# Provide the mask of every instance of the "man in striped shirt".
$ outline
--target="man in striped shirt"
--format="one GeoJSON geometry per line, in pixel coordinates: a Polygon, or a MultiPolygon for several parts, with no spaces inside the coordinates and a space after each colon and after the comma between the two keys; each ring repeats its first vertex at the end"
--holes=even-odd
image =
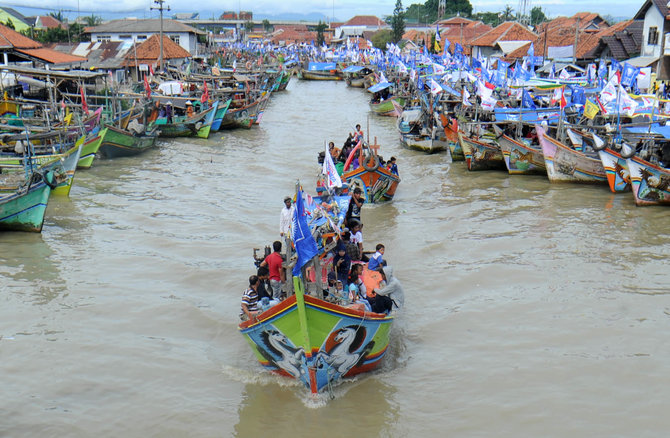
{"type": "Polygon", "coordinates": [[[260,280],[256,274],[249,277],[249,286],[244,293],[242,298],[240,318],[244,321],[255,318],[258,313],[258,288],[260,280]]]}

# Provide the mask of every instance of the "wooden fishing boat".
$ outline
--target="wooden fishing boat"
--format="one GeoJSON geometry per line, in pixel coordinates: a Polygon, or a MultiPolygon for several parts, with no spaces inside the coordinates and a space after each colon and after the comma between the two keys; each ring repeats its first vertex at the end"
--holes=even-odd
{"type": "Polygon", "coordinates": [[[170,118],[162,117],[156,118],[151,126],[155,127],[158,136],[168,138],[196,136],[203,138],[208,138],[211,128],[218,106],[219,101],[215,101],[212,107],[206,109],[190,117],[186,116],[175,116],[170,118]]]}
{"type": "Polygon", "coordinates": [[[299,79],[306,80],[318,80],[322,81],[329,80],[334,80],[338,81],[343,79],[342,73],[338,68],[336,62],[309,62],[306,68],[301,68],[298,72],[299,79]]]}
{"type": "MultiPolygon", "coordinates": [[[[379,366],[388,351],[394,314],[365,311],[359,306],[349,304],[349,298],[331,293],[326,300],[322,292],[324,286],[320,259],[334,248],[316,242],[323,241],[319,225],[315,224],[315,217],[321,219],[325,226],[334,226],[339,221],[332,210],[322,210],[330,219],[317,215],[312,209],[307,223],[302,192],[298,190],[292,237],[297,252],[296,265],[293,269],[293,295],[289,291],[286,299],[268,308],[261,306],[261,313],[239,324],[239,330],[249,344],[257,359],[264,368],[274,373],[300,380],[314,395],[325,390],[329,390],[342,379],[372,370],[379,366]],[[306,293],[304,282],[314,286],[312,293],[306,293]],[[319,276],[311,280],[307,270],[313,270],[319,276]]],[[[393,287],[392,269],[386,267],[388,283],[384,288],[380,285],[381,273],[364,270],[363,281],[370,282],[370,288],[379,286],[381,295],[391,289],[398,290],[398,286],[393,287]]],[[[395,297],[393,290],[388,296],[395,297]]],[[[337,232],[327,233],[336,236],[337,232]]]]}
{"type": "Polygon", "coordinates": [[[89,134],[84,142],[78,164],[77,163],[77,168],[90,168],[97,153],[101,144],[102,138],[104,137],[107,128],[102,128],[89,134]]]}
{"type": "Polygon", "coordinates": [[[546,175],[546,170],[543,153],[541,149],[530,142],[527,143],[516,140],[505,134],[503,134],[497,139],[504,157],[505,164],[510,174],[537,174],[546,175]]]}
{"type": "Polygon", "coordinates": [[[0,231],[18,231],[41,232],[50,193],[53,185],[55,187],[54,176],[51,172],[41,173],[37,171],[32,171],[25,176],[22,174],[4,174],[0,180],[0,231]],[[6,179],[19,175],[22,180],[18,186],[6,179]]]}
{"type": "MultiPolygon", "coordinates": [[[[569,139],[574,149],[578,151],[596,151],[606,173],[606,178],[611,191],[614,193],[630,190],[630,174],[626,159],[620,155],[620,151],[615,150],[607,145],[606,142],[593,132],[584,132],[568,127],[567,131],[569,139]]],[[[621,144],[617,145],[621,150],[621,144]]],[[[616,145],[612,144],[613,148],[616,145]]]]}
{"type": "Polygon", "coordinates": [[[369,67],[356,65],[351,65],[344,69],[343,72],[346,84],[351,87],[360,88],[364,88],[366,84],[366,77],[374,73],[369,67]]]}
{"type": "Polygon", "coordinates": [[[447,141],[447,145],[450,152],[452,162],[455,161],[464,161],[465,157],[462,150],[458,136],[459,128],[457,119],[452,117],[447,117],[441,112],[439,116],[442,123],[447,141]]]}
{"type": "Polygon", "coordinates": [[[485,170],[507,170],[502,152],[498,144],[488,143],[463,135],[460,131],[458,134],[460,144],[464,154],[465,160],[468,170],[472,171],[485,170]]]}
{"type": "Polygon", "coordinates": [[[397,120],[396,125],[400,135],[401,144],[405,147],[427,153],[434,153],[446,151],[447,147],[447,139],[443,129],[441,129],[434,125],[432,116],[420,108],[414,108],[403,110],[397,106],[396,109],[400,115],[397,120]]]}
{"type": "Polygon", "coordinates": [[[593,183],[598,184],[607,182],[606,174],[600,158],[593,156],[589,156],[584,153],[567,146],[547,135],[545,129],[540,125],[536,125],[536,129],[538,137],[543,153],[548,177],[551,182],[570,182],[593,183]]]}
{"type": "Polygon", "coordinates": [[[228,100],[219,102],[211,127],[211,131],[217,132],[220,128],[225,115],[229,108],[232,101],[232,99],[226,99],[228,100]]]}
{"type": "Polygon", "coordinates": [[[633,196],[634,194],[636,206],[661,205],[670,205],[670,169],[662,167],[660,165],[652,163],[637,156],[626,159],[630,174],[633,196]]]}
{"type": "Polygon", "coordinates": [[[156,132],[147,133],[139,135],[135,135],[130,132],[111,125],[105,125],[106,129],[100,145],[99,151],[101,155],[107,158],[112,158],[137,155],[153,147],[157,138],[156,132]]]}
{"type": "Polygon", "coordinates": [[[220,129],[251,128],[257,115],[258,107],[261,100],[257,99],[247,104],[243,103],[239,106],[236,107],[230,106],[225,114],[220,126],[220,129]]]}

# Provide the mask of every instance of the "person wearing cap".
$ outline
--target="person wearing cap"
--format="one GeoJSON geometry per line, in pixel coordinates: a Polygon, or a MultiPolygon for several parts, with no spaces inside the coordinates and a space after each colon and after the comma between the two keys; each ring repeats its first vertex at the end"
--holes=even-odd
{"type": "Polygon", "coordinates": [[[290,238],[290,228],[292,221],[293,216],[294,208],[292,204],[292,200],[288,195],[284,199],[284,207],[281,212],[280,219],[280,236],[290,238]]]}
{"type": "Polygon", "coordinates": [[[192,116],[193,118],[194,112],[193,105],[191,101],[187,101],[185,104],[186,108],[187,117],[191,118],[192,116]]]}

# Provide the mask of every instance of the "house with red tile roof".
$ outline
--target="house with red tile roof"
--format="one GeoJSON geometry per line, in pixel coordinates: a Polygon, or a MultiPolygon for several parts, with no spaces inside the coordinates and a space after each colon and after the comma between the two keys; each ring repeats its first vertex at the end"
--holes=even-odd
{"type": "Polygon", "coordinates": [[[61,27],[65,30],[68,26],[55,18],[51,16],[45,16],[39,15],[37,16],[26,17],[31,25],[35,30],[44,30],[61,27]]]}
{"type": "Polygon", "coordinates": [[[6,64],[30,61],[33,67],[41,67],[48,66],[53,69],[56,68],[68,68],[85,61],[85,58],[56,51],[45,47],[40,43],[30,39],[4,25],[0,25],[0,51],[2,55],[2,63],[6,64]]]}
{"type": "Polygon", "coordinates": [[[458,17],[457,17],[444,21],[449,23],[439,25],[440,34],[443,41],[446,39],[451,42],[449,51],[453,53],[455,47],[455,43],[459,43],[463,48],[464,55],[470,55],[472,51],[472,42],[493,29],[492,27],[480,21],[469,20],[458,17]],[[455,18],[459,18],[460,24],[454,21],[455,18]]]}
{"type": "MultiPolygon", "coordinates": [[[[575,26],[570,27],[550,26],[544,28],[544,32],[539,34],[537,39],[533,42],[535,55],[550,60],[558,59],[571,61],[574,54],[577,65],[585,65],[598,58],[614,58],[620,60],[625,60],[638,55],[640,51],[642,33],[641,21],[627,20],[611,26],[603,26],[601,30],[594,32],[586,28],[580,31],[575,36],[575,26]],[[577,42],[577,51],[574,53],[575,42],[577,42]]],[[[527,54],[530,44],[530,42],[512,52],[506,57],[507,61],[523,58],[527,54]]]]}
{"type": "Polygon", "coordinates": [[[476,57],[502,57],[521,46],[537,39],[538,35],[531,31],[521,24],[517,22],[508,22],[503,23],[471,41],[472,51],[472,55],[476,57]]]}
{"type": "Polygon", "coordinates": [[[335,26],[336,23],[331,23],[331,26],[334,30],[334,34],[333,39],[338,40],[343,40],[349,37],[364,37],[364,32],[377,31],[381,29],[390,28],[390,26],[382,20],[375,16],[369,15],[360,15],[354,17],[338,26],[335,26]]]}
{"type": "MultiPolygon", "coordinates": [[[[141,43],[135,43],[135,47],[131,47],[125,54],[123,66],[131,68],[131,76],[133,76],[135,71],[135,67],[140,67],[143,65],[151,65],[154,70],[158,70],[160,62],[160,35],[154,34],[141,43]]],[[[192,57],[190,53],[179,45],[170,39],[167,35],[163,35],[163,56],[164,64],[176,66],[180,66],[188,59],[192,57]]],[[[138,80],[138,78],[133,79],[138,80]]]]}
{"type": "Polygon", "coordinates": [[[561,28],[572,28],[574,31],[577,27],[580,32],[598,32],[610,25],[597,13],[583,12],[579,12],[570,17],[561,16],[549,21],[542,22],[535,28],[535,32],[539,34],[552,29],[561,28]]]}

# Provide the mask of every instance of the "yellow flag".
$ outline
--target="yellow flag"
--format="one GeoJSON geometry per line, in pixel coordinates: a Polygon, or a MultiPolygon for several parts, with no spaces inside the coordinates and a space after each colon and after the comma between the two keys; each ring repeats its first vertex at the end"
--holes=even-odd
{"type": "Polygon", "coordinates": [[[71,122],[72,117],[72,113],[69,113],[64,117],[63,122],[66,126],[69,126],[71,122]]]}
{"type": "Polygon", "coordinates": [[[584,111],[583,115],[589,119],[593,119],[596,116],[599,111],[599,107],[589,99],[587,99],[585,104],[584,111]]]}
{"type": "Polygon", "coordinates": [[[434,48],[435,53],[441,53],[441,48],[439,42],[436,40],[435,39],[434,48]]]}

